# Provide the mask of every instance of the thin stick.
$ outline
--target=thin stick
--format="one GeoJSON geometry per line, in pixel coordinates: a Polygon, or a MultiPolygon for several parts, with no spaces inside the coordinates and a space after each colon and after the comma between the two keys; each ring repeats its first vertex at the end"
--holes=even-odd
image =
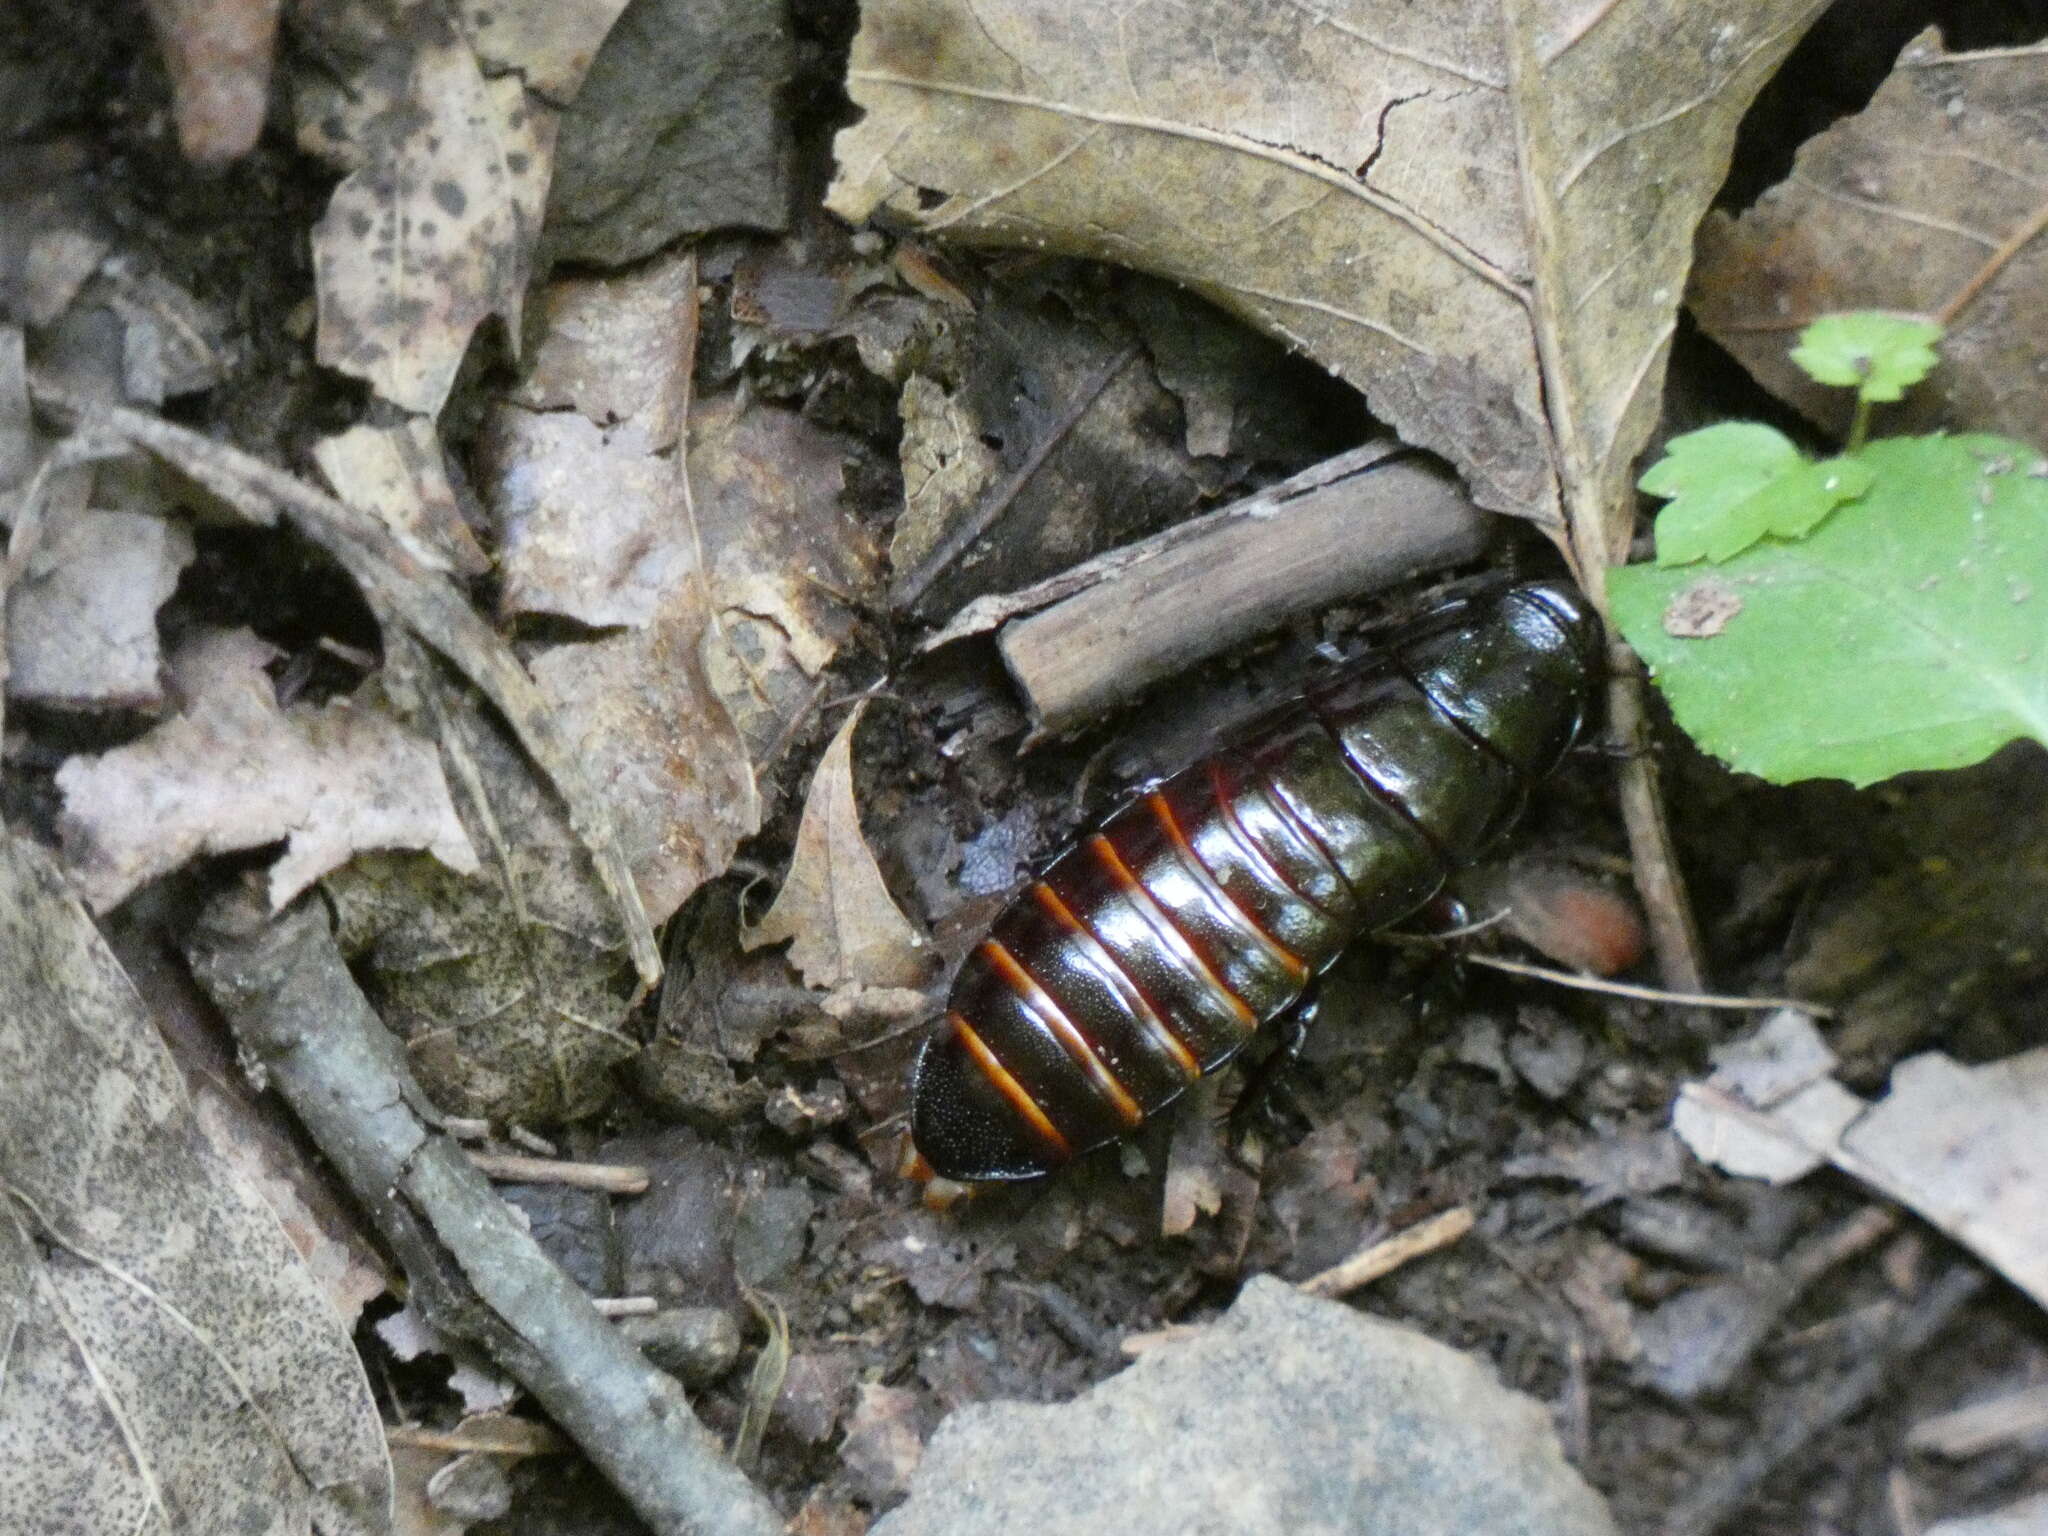
{"type": "Polygon", "coordinates": [[[2023,223],[2010,236],[1934,316],[1936,322],[1946,328],[1952,327],[1956,319],[1982,291],[2018,254],[2027,245],[2048,227],[2048,203],[2044,203],[2023,223]]]}
{"type": "Polygon", "coordinates": [[[514,1457],[564,1454],[573,1447],[545,1424],[495,1415],[489,1423],[447,1431],[411,1425],[386,1426],[387,1445],[447,1453],[453,1455],[477,1453],[514,1457]]]}
{"type": "Polygon", "coordinates": [[[471,1152],[467,1154],[472,1165],[489,1178],[502,1182],[558,1185],[615,1194],[631,1195],[644,1193],[650,1184],[649,1170],[642,1166],[605,1164],[509,1154],[471,1152]]]}
{"type": "Polygon", "coordinates": [[[1342,1296],[1384,1277],[1414,1260],[1455,1243],[1471,1231],[1477,1217],[1469,1207],[1458,1206],[1442,1212],[1367,1247],[1327,1269],[1299,1283],[1299,1289],[1308,1294],[1332,1298],[1342,1296]]]}
{"type": "Polygon", "coordinates": [[[1833,1008],[1801,999],[1784,997],[1755,997],[1713,993],[1679,991],[1594,977],[1497,956],[1467,953],[1460,958],[1466,963],[1546,981],[1559,986],[1632,998],[1665,1005],[1767,1011],[1794,1009],[1819,1019],[1833,1017],[1833,1008]]]}

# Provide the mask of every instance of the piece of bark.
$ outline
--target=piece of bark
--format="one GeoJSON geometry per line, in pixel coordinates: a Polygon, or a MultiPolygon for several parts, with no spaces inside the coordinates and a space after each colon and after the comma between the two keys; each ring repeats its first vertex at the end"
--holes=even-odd
{"type": "MultiPolygon", "coordinates": [[[[1381,442],[1342,454],[1259,494],[1118,551],[1060,579],[1066,591],[1047,585],[1005,599],[1004,618],[1033,606],[1043,610],[1008,623],[997,638],[1003,657],[1043,732],[1063,731],[1134,696],[1155,682],[1293,617],[1426,571],[1473,559],[1485,548],[1489,519],[1472,505],[1449,474],[1419,457],[1396,456],[1381,442]],[[1029,599],[1050,589],[1050,607],[1029,599]]],[[[965,632],[965,613],[944,632],[949,638],[965,632]]]]}
{"type": "Polygon", "coordinates": [[[650,1366],[550,1259],[453,1139],[429,1130],[431,1112],[396,1043],[356,986],[316,904],[301,903],[271,922],[246,890],[216,904],[200,924],[188,950],[199,980],[356,1195],[408,1272],[411,1297],[439,1332],[481,1343],[582,1447],[659,1536],[774,1536],[783,1522],[694,1417],[675,1382],[650,1366]]]}

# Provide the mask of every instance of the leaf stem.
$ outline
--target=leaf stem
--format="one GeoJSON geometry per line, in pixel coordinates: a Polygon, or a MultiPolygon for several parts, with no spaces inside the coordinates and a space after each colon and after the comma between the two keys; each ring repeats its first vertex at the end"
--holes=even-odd
{"type": "Polygon", "coordinates": [[[1845,454],[1853,455],[1860,451],[1867,439],[1872,412],[1873,402],[1859,390],[1856,406],[1845,448],[1845,454]]]}

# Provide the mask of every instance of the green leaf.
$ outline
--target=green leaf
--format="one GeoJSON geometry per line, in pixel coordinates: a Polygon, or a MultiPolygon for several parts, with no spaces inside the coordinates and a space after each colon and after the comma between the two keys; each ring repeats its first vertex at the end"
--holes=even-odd
{"type": "Polygon", "coordinates": [[[1702,747],[1740,769],[1780,783],[1824,776],[1866,785],[1904,771],[1965,766],[2021,735],[2048,741],[2048,459],[2010,438],[1977,436],[1880,439],[1857,456],[1873,477],[1864,495],[1796,542],[1760,542],[1713,570],[1634,566],[1609,573],[1611,608],[1617,625],[1646,661],[1680,723],[1702,747]]]}
{"type": "Polygon", "coordinates": [[[1719,526],[1732,508],[1739,506],[1780,475],[1804,462],[1798,449],[1783,433],[1759,423],[1729,422],[1679,436],[1668,442],[1664,457],[1646,471],[1637,484],[1644,492],[1672,500],[1656,520],[1659,564],[1680,564],[1706,556],[1719,526]]]}
{"type": "Polygon", "coordinates": [[[1822,316],[1806,327],[1791,354],[1793,361],[1819,383],[1857,388],[1860,401],[1883,403],[1901,400],[1905,389],[1925,378],[1939,360],[1932,346],[1944,333],[1938,324],[1868,310],[1822,316]]]}

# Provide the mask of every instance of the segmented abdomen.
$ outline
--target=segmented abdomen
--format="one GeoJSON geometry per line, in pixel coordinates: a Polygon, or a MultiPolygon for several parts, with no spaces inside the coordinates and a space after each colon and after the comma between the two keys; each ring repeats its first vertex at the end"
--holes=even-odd
{"type": "Polygon", "coordinates": [[[1398,639],[1382,660],[1340,673],[1229,746],[1126,805],[1061,856],[1008,907],[956,976],[945,1021],[921,1055],[913,1085],[912,1134],[920,1154],[940,1175],[966,1181],[1034,1177],[1137,1126],[1243,1047],[1258,1028],[1296,1003],[1310,980],[1354,937],[1396,921],[1429,899],[1454,865],[1475,855],[1516,817],[1529,784],[1552,768],[1578,730],[1597,670],[1599,626],[1578,594],[1558,584],[1514,588],[1398,639]]]}

